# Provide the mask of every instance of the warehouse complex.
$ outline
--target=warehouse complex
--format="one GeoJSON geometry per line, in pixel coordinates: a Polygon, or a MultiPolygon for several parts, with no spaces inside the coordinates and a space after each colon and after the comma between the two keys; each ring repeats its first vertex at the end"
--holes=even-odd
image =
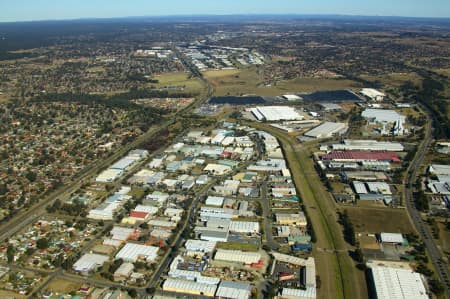
{"type": "Polygon", "coordinates": [[[400,152],[404,150],[403,145],[397,142],[385,142],[373,140],[352,140],[346,139],[342,143],[336,144],[332,144],[331,147],[334,150],[348,150],[371,151],[389,151],[400,152]]]}
{"type": "Polygon", "coordinates": [[[367,109],[362,112],[362,117],[368,119],[370,123],[376,123],[381,125],[380,131],[382,135],[404,135],[406,132],[405,127],[406,117],[400,114],[394,110],[382,109],[367,109]]]}
{"type": "Polygon", "coordinates": [[[324,122],[324,123],[313,129],[309,131],[304,134],[305,136],[318,139],[323,138],[329,138],[335,136],[342,135],[347,129],[348,128],[346,124],[342,123],[328,122],[324,122]]]}
{"type": "Polygon", "coordinates": [[[251,108],[250,110],[257,120],[262,121],[269,121],[290,120],[302,120],[303,118],[294,108],[286,106],[257,106],[259,107],[251,108]]]}
{"type": "Polygon", "coordinates": [[[383,101],[386,96],[385,94],[375,89],[371,88],[363,88],[360,92],[362,95],[370,100],[375,101],[383,101]]]}

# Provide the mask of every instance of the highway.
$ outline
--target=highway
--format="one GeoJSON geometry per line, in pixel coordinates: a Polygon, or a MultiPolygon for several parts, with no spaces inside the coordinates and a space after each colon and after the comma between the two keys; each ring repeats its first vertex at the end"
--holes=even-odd
{"type": "Polygon", "coordinates": [[[444,285],[447,298],[450,298],[450,287],[449,274],[447,268],[447,264],[443,262],[441,253],[437,247],[433,239],[433,236],[425,222],[422,219],[420,211],[417,210],[415,206],[413,194],[413,186],[420,168],[431,144],[433,140],[432,133],[432,121],[430,116],[430,112],[426,108],[422,107],[427,115],[427,123],[425,127],[425,135],[424,139],[418,148],[415,156],[408,167],[404,182],[405,186],[405,203],[410,217],[415,227],[426,247],[432,263],[436,269],[437,273],[444,285]]]}

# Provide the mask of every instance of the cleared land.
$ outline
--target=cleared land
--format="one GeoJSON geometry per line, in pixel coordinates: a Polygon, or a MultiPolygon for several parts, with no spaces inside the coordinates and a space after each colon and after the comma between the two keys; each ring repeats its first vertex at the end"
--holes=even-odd
{"type": "Polygon", "coordinates": [[[356,232],[380,233],[380,232],[403,233],[413,233],[414,231],[406,210],[402,209],[376,208],[354,207],[345,207],[340,210],[346,210],[354,226],[356,232]]]}
{"type": "Polygon", "coordinates": [[[437,223],[439,230],[439,240],[437,240],[438,243],[441,247],[444,254],[450,255],[450,231],[446,228],[446,224],[443,222],[438,221],[437,223]]]}
{"type": "Polygon", "coordinates": [[[155,86],[156,88],[175,87],[184,87],[184,91],[191,92],[199,92],[204,89],[204,85],[202,81],[198,78],[190,77],[190,73],[184,72],[175,72],[173,73],[167,73],[159,75],[153,77],[153,79],[158,80],[158,83],[149,83],[148,86],[155,86]]]}
{"type": "Polygon", "coordinates": [[[419,76],[415,73],[391,73],[391,74],[380,76],[372,76],[364,75],[360,77],[364,79],[373,82],[377,81],[381,83],[386,86],[400,87],[402,85],[406,82],[409,81],[413,82],[415,85],[419,85],[421,82],[421,77],[419,76]]]}
{"type": "Polygon", "coordinates": [[[4,290],[0,290],[0,298],[9,298],[16,299],[27,298],[27,296],[25,295],[20,295],[14,292],[12,292],[4,290]]]}
{"type": "Polygon", "coordinates": [[[277,96],[288,93],[312,92],[322,90],[331,90],[355,88],[360,88],[359,83],[350,80],[340,79],[312,78],[301,78],[290,80],[280,81],[273,85],[266,86],[261,75],[256,67],[249,68],[229,70],[207,71],[203,73],[204,77],[210,82],[214,89],[214,95],[218,96],[231,95],[237,96],[251,94],[262,96],[277,96]]]}
{"type": "Polygon", "coordinates": [[[51,292],[65,294],[75,291],[76,291],[83,285],[80,283],[74,282],[58,278],[54,278],[49,284],[46,288],[46,290],[53,291],[51,292]]]}
{"type": "Polygon", "coordinates": [[[317,240],[313,247],[313,255],[316,259],[317,272],[320,277],[321,282],[321,286],[318,291],[318,298],[328,298],[330,294],[335,294],[334,298],[367,298],[367,291],[364,273],[356,269],[355,264],[348,255],[348,251],[353,249],[344,241],[340,225],[337,222],[336,208],[330,194],[326,192],[314,168],[313,162],[310,157],[310,153],[309,149],[299,144],[297,140],[275,129],[263,124],[246,123],[256,128],[264,130],[277,137],[280,141],[293,174],[293,178],[313,227],[317,240]]]}

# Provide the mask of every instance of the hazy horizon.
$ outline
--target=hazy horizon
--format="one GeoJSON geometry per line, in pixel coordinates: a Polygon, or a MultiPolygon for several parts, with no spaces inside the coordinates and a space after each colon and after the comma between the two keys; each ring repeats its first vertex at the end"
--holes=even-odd
{"type": "Polygon", "coordinates": [[[214,2],[199,0],[184,1],[180,0],[172,0],[156,4],[142,0],[132,0],[118,3],[105,0],[77,1],[61,0],[56,2],[49,0],[18,0],[13,2],[0,3],[0,22],[17,22],[40,21],[62,20],[149,17],[201,16],[216,15],[226,16],[231,15],[297,15],[302,16],[319,15],[328,16],[332,15],[351,16],[384,17],[440,18],[450,18],[450,1],[436,0],[426,3],[416,0],[399,0],[394,3],[384,0],[366,3],[356,0],[346,0],[342,1],[330,0],[323,0],[314,2],[298,0],[268,0],[264,1],[250,0],[241,1],[231,0],[224,2],[214,2]]]}

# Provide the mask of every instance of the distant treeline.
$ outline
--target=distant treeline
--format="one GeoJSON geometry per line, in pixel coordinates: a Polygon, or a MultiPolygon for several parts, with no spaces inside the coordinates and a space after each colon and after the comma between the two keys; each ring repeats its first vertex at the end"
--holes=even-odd
{"type": "Polygon", "coordinates": [[[146,98],[165,98],[169,97],[174,98],[186,98],[193,97],[194,94],[185,92],[181,93],[170,93],[164,90],[157,90],[148,88],[142,89],[132,88],[130,91],[109,96],[98,94],[70,93],[48,93],[39,95],[32,100],[37,101],[52,101],[75,102],[86,104],[97,103],[113,108],[128,108],[138,105],[131,102],[130,100],[146,98]]]}
{"type": "Polygon", "coordinates": [[[425,71],[419,73],[423,78],[422,84],[419,88],[415,88],[411,83],[407,83],[402,86],[402,91],[406,94],[412,94],[411,99],[419,102],[426,106],[433,114],[434,137],[438,139],[446,139],[450,138],[450,121],[448,117],[449,100],[444,93],[445,91],[448,78],[444,76],[439,75],[425,71]]]}

